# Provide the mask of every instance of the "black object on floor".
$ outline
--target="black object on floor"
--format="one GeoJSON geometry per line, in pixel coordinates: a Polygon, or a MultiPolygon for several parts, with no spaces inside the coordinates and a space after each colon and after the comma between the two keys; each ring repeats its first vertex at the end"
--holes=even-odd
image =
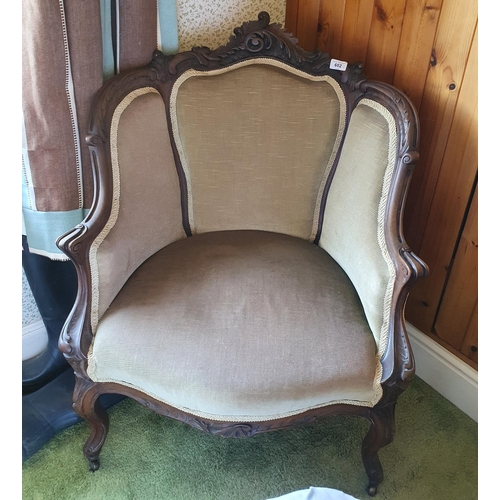
{"type": "MultiPolygon", "coordinates": [[[[83,420],[75,413],[72,407],[72,398],[75,381],[75,374],[68,364],[68,369],[42,388],[22,398],[22,458],[23,462],[40,450],[43,446],[59,432],[83,420]]],[[[100,402],[106,410],[126,397],[116,394],[105,394],[100,397],[100,402]]]]}
{"type": "Polygon", "coordinates": [[[68,363],[58,348],[58,341],[63,326],[75,302],[77,290],[77,276],[74,264],[70,261],[57,261],[30,252],[24,235],[23,238],[22,265],[28,282],[48,335],[48,341],[46,349],[39,355],[22,363],[22,374],[23,396],[39,389],[70,367],[68,363]]]}

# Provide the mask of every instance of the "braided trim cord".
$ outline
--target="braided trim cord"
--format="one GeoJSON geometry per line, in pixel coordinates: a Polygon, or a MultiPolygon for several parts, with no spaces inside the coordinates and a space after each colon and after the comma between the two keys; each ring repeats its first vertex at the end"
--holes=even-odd
{"type": "Polygon", "coordinates": [[[398,139],[395,120],[390,111],[378,102],[368,99],[362,99],[359,104],[364,104],[372,108],[381,114],[387,121],[389,133],[387,164],[385,171],[383,180],[381,197],[379,202],[377,218],[377,241],[383,257],[387,265],[389,273],[389,277],[384,295],[383,306],[383,319],[378,342],[378,350],[381,358],[385,352],[388,342],[388,335],[390,323],[390,313],[394,288],[396,277],[396,270],[395,265],[389,253],[385,237],[385,216],[387,207],[389,191],[396,163],[398,139]]]}
{"type": "Polygon", "coordinates": [[[61,18],[61,23],[62,27],[66,74],[65,81],[65,90],[67,98],[73,137],[75,153],[76,172],[78,191],[78,208],[82,208],[84,203],[83,198],[83,180],[81,156],[81,151],[78,122],[75,105],[75,99],[70,56],[66,22],[65,9],[63,0],[59,0],[59,7],[61,18]]]}
{"type": "MultiPolygon", "coordinates": [[[[150,397],[184,412],[202,418],[224,422],[261,422],[284,418],[300,414],[309,410],[316,409],[335,404],[345,404],[372,408],[380,399],[383,392],[380,384],[374,384],[375,393],[370,401],[364,401],[344,399],[335,400],[322,403],[308,407],[281,413],[268,415],[223,415],[207,413],[173,404],[170,402],[149,391],[146,391],[136,385],[121,380],[117,380],[110,378],[99,378],[96,373],[97,366],[93,357],[89,356],[89,361],[87,373],[92,381],[99,383],[114,383],[137,390],[150,397]]],[[[380,375],[382,371],[380,362],[380,375]]]]}
{"type": "Polygon", "coordinates": [[[109,142],[110,146],[113,186],[113,190],[112,205],[110,215],[104,227],[92,244],[89,253],[89,257],[91,276],[91,329],[93,334],[95,334],[99,318],[99,273],[97,255],[98,250],[101,244],[115,225],[118,218],[120,201],[120,171],[119,167],[117,142],[119,122],[122,114],[135,98],[151,92],[158,93],[157,90],[151,87],[143,87],[129,93],[119,104],[114,111],[111,123],[110,136],[109,142]]]}

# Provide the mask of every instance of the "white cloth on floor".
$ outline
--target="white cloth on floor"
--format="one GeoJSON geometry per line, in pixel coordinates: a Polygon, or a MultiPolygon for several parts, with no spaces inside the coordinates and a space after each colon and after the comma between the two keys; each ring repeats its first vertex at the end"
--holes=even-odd
{"type": "Polygon", "coordinates": [[[333,489],[321,487],[310,487],[310,488],[289,493],[282,496],[269,499],[267,500],[359,500],[341,491],[333,489]]]}

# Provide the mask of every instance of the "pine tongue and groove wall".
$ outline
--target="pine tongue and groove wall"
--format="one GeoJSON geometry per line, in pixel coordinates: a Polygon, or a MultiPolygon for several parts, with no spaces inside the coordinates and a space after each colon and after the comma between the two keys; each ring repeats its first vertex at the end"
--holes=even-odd
{"type": "Polygon", "coordinates": [[[405,235],[410,246],[430,267],[430,275],[415,285],[410,294],[406,309],[406,320],[473,367],[478,369],[478,181],[478,121],[477,109],[478,89],[477,0],[287,0],[285,29],[297,37],[301,46],[308,50],[319,49],[340,60],[363,63],[366,76],[392,84],[407,94],[418,110],[421,124],[420,156],[408,197],[405,215],[405,235]]]}

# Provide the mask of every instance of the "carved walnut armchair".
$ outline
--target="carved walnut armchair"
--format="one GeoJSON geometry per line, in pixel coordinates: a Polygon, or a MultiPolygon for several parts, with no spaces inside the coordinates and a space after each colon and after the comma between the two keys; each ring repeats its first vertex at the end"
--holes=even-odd
{"type": "Polygon", "coordinates": [[[335,413],[366,417],[372,424],[361,446],[371,496],[384,478],[377,451],[393,440],[395,401],[414,376],[414,362],[405,329],[404,306],[411,285],[428,271],[424,263],[409,250],[402,233],[402,216],[406,194],[418,153],[418,120],[413,106],[401,92],[386,84],[365,79],[360,65],[350,65],[343,71],[331,69],[328,54],[306,52],[263,11],[258,19],[238,27],[227,45],[213,51],[202,47],[167,57],[156,51],[149,66],[124,72],[110,79],[98,93],[92,110],[88,139],[95,175],[95,200],[86,220],[57,241],[76,266],[79,282],[77,300],[60,337],[60,347],[76,373],[74,408],[91,426],[91,434],[83,449],[93,471],[99,468],[99,455],[108,431],[108,419],[98,399],[103,393],[118,393],[133,398],[151,409],[212,434],[235,437],[303,425],[335,413]]]}

